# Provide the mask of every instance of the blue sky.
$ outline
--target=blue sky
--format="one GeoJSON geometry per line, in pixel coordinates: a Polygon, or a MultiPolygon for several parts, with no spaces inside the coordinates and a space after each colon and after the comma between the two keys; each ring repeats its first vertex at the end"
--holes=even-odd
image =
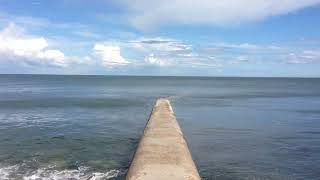
{"type": "Polygon", "coordinates": [[[227,0],[219,2],[208,0],[164,0],[160,1],[138,0],[134,1],[126,0],[57,0],[53,1],[45,0],[0,0],[0,73],[64,74],[101,74],[124,75],[175,75],[198,76],[274,76],[297,77],[320,77],[320,0],[237,0],[227,0]]]}

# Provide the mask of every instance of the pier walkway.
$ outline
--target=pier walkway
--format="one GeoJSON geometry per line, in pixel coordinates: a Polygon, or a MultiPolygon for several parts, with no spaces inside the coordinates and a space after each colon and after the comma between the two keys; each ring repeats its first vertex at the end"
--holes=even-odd
{"type": "Polygon", "coordinates": [[[126,180],[199,180],[200,177],[189,150],[180,127],[176,119],[169,100],[162,98],[157,101],[150,116],[150,118],[145,128],[144,133],[141,139],[126,177],[126,180]]]}

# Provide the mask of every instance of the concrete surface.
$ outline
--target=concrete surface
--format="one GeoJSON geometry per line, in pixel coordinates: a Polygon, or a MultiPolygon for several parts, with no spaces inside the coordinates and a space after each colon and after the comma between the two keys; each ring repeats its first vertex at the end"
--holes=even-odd
{"type": "Polygon", "coordinates": [[[165,99],[158,99],[154,107],[141,139],[126,177],[126,180],[199,180],[200,178],[196,167],[190,153],[180,127],[176,119],[169,100],[165,99]]]}

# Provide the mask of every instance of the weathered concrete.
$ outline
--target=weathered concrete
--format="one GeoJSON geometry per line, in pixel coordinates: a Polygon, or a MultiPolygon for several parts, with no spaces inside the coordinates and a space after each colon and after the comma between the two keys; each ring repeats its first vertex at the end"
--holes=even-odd
{"type": "Polygon", "coordinates": [[[159,99],[154,106],[152,113],[144,131],[144,133],[141,139],[130,167],[126,179],[129,180],[198,180],[200,177],[193,161],[182,132],[176,119],[169,100],[165,99],[159,99]]]}

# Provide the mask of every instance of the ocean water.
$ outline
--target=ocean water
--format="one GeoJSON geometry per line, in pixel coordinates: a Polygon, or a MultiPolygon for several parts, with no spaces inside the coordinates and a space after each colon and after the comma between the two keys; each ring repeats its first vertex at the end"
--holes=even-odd
{"type": "Polygon", "coordinates": [[[92,179],[124,179],[127,170],[149,114],[156,99],[160,97],[169,97],[171,101],[178,120],[183,130],[202,179],[319,179],[320,175],[320,79],[270,78],[216,78],[194,77],[148,77],[92,76],[57,76],[35,75],[0,75],[0,179],[92,179]]]}

